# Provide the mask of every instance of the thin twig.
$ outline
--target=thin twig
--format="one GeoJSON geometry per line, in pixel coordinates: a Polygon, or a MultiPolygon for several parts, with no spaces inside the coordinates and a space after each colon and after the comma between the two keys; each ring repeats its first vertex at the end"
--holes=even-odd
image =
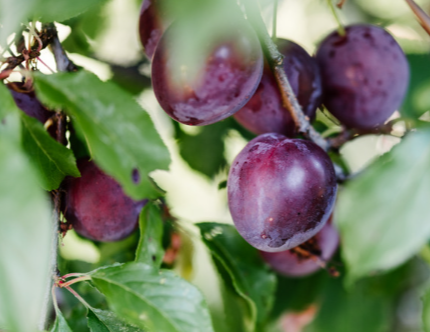
{"type": "Polygon", "coordinates": [[[426,32],[430,35],[430,17],[412,0],[405,0],[412,10],[419,22],[426,32]]]}
{"type": "Polygon", "coordinates": [[[65,287],[68,291],[74,295],[85,307],[89,308],[91,307],[78,293],[71,288],[72,287],[66,286],[68,287],[65,287]]]}
{"type": "Polygon", "coordinates": [[[12,56],[5,59],[4,63],[7,63],[7,66],[0,73],[0,80],[7,78],[17,66],[21,66],[23,62],[29,60],[34,59],[40,56],[40,51],[48,46],[52,41],[53,36],[52,33],[55,32],[56,34],[55,25],[53,30],[51,27],[50,29],[44,28],[40,33],[37,40],[38,42],[32,46],[28,49],[24,49],[20,55],[16,56],[12,56]],[[43,44],[40,47],[40,41],[43,44]]]}
{"type": "Polygon", "coordinates": [[[261,17],[258,5],[255,0],[246,0],[245,5],[247,15],[254,25],[265,50],[272,65],[273,71],[281,93],[283,103],[285,107],[290,113],[294,121],[299,132],[318,145],[326,152],[329,148],[329,144],[311,125],[308,117],[303,112],[292,89],[285,72],[283,68],[283,55],[278,51],[277,47],[270,37],[266,29],[266,27],[261,17]]]}
{"type": "Polygon", "coordinates": [[[344,5],[346,2],[346,0],[339,0],[339,2],[335,5],[340,9],[342,9],[344,5]]]}

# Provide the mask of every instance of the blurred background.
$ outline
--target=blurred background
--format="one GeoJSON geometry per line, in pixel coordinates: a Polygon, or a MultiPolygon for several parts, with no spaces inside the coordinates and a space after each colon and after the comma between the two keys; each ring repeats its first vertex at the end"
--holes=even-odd
{"type": "MultiPolygon", "coordinates": [[[[156,171],[151,175],[157,184],[166,191],[166,200],[182,231],[184,248],[176,266],[177,271],[195,284],[203,291],[212,310],[217,331],[230,331],[223,324],[226,320],[222,297],[223,293],[206,247],[201,243],[198,232],[192,223],[204,221],[232,223],[228,208],[225,184],[230,164],[238,153],[253,136],[231,119],[205,127],[192,127],[174,123],[159,106],[152,92],[150,78],[150,63],[143,53],[138,36],[138,21],[141,2],[134,0],[110,0],[80,16],[57,25],[63,45],[74,62],[99,76],[103,80],[113,80],[124,89],[132,93],[145,110],[149,112],[172,155],[172,162],[169,171],[156,171]]],[[[396,38],[407,55],[411,70],[411,80],[409,92],[402,108],[393,117],[410,117],[430,121],[430,38],[418,24],[404,0],[348,0],[343,9],[338,11],[341,20],[345,25],[365,22],[383,26],[396,38]]],[[[390,315],[389,324],[381,323],[377,331],[421,331],[421,304],[419,296],[429,274],[427,265],[417,258],[395,271],[396,277],[388,278],[394,285],[386,285],[383,279],[375,281],[370,287],[376,289],[377,298],[382,287],[393,287],[386,291],[393,295],[388,306],[380,307],[377,299],[373,302],[377,308],[361,308],[369,305],[360,293],[352,299],[352,307],[340,308],[335,303],[341,299],[333,297],[332,310],[339,312],[337,320],[330,331],[367,331],[360,320],[378,320],[384,315],[390,315]],[[346,316],[348,322],[357,321],[357,326],[345,329],[341,322],[346,316]],[[401,291],[391,291],[401,285],[401,291]]],[[[277,37],[292,40],[304,47],[310,54],[314,53],[319,41],[336,28],[336,22],[326,1],[320,0],[279,0],[277,15],[277,37]]],[[[80,237],[71,230],[62,241],[61,253],[64,269],[82,272],[102,263],[125,260],[137,238],[133,237],[114,244],[96,244],[80,237]]],[[[340,151],[342,165],[350,172],[360,171],[380,155],[390,150],[400,139],[394,136],[367,135],[346,144],[340,151]]],[[[297,332],[312,320],[317,310],[312,301],[311,290],[318,279],[313,275],[303,286],[310,298],[301,305],[275,305],[276,316],[271,330],[297,332]]],[[[340,127],[319,112],[316,121],[323,124],[322,134],[326,136],[339,131],[340,127]]],[[[273,18],[273,0],[260,0],[263,16],[270,32],[273,18]]],[[[41,57],[49,67],[55,68],[55,63],[49,51],[44,50],[41,57]]],[[[430,0],[418,0],[417,4],[430,13],[430,0]]],[[[404,123],[400,122],[395,129],[400,137],[405,129],[404,123]]],[[[317,327],[310,325],[307,331],[324,331],[317,327]]],[[[49,73],[48,69],[40,63],[39,70],[49,73]]],[[[286,298],[292,293],[286,290],[286,298]]]]}

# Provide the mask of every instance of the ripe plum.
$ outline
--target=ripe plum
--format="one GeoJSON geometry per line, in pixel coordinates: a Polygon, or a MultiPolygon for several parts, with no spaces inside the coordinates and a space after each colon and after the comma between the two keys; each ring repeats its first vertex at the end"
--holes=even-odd
{"type": "Polygon", "coordinates": [[[329,111],[347,127],[361,129],[370,129],[382,125],[401,104],[407,90],[409,78],[409,69],[406,57],[399,45],[389,33],[380,27],[363,24],[346,26],[346,36],[341,36],[335,31],[324,39],[317,52],[316,57],[321,70],[323,89],[323,102],[329,111]]]}
{"type": "Polygon", "coordinates": [[[106,242],[109,241],[118,241],[130,235],[138,227],[138,217],[142,208],[146,204],[146,200],[139,201],[135,201],[125,195],[120,185],[112,178],[104,173],[92,162],[84,160],[78,160],[78,167],[81,174],[81,178],[67,178],[64,187],[66,191],[65,202],[65,216],[68,222],[72,223],[76,232],[85,237],[93,240],[106,242]]]}
{"type": "Polygon", "coordinates": [[[189,125],[207,125],[224,119],[236,112],[249,100],[255,91],[260,81],[263,69],[263,57],[261,47],[254,31],[245,23],[236,26],[229,31],[229,35],[224,35],[216,41],[210,41],[205,45],[201,45],[202,50],[207,50],[209,54],[206,58],[201,70],[197,75],[190,75],[186,64],[178,63],[178,59],[171,51],[175,36],[175,29],[179,26],[175,23],[169,27],[161,39],[154,54],[152,66],[152,81],[155,94],[161,106],[171,118],[179,122],[189,125]],[[180,67],[180,75],[177,74],[180,67]]]}
{"type": "Polygon", "coordinates": [[[23,83],[17,82],[7,84],[7,86],[11,92],[15,102],[20,109],[29,116],[38,119],[41,123],[45,123],[54,113],[43,106],[37,98],[34,91],[28,91],[25,87],[23,83]]]}
{"type": "Polygon", "coordinates": [[[231,215],[238,230],[245,240],[258,249],[269,252],[283,251],[294,247],[304,242],[316,234],[324,225],[331,214],[335,199],[337,187],[335,173],[332,162],[326,153],[314,143],[298,139],[289,139],[282,135],[274,133],[267,133],[259,136],[249,142],[236,158],[231,167],[228,179],[228,198],[231,215]]]}
{"type": "Polygon", "coordinates": [[[142,4],[140,13],[139,22],[139,32],[140,40],[145,52],[149,59],[152,59],[156,47],[164,31],[163,23],[161,18],[160,7],[160,0],[144,0],[142,4]]]}
{"type": "MultiPolygon", "coordinates": [[[[267,62],[266,61],[264,68],[263,76],[257,90],[249,102],[240,110],[234,114],[235,119],[242,125],[249,130],[257,134],[261,134],[271,132],[276,132],[291,137],[295,134],[295,124],[289,112],[283,105],[280,92],[275,78],[267,62]]],[[[320,75],[318,66],[315,59],[308,54],[302,47],[293,42],[288,40],[278,39],[277,44],[279,51],[285,56],[283,66],[292,88],[305,114],[311,119],[315,117],[316,108],[320,105],[322,92],[320,75]]]]}
{"type": "Polygon", "coordinates": [[[318,270],[322,266],[315,260],[319,258],[322,262],[326,262],[331,259],[339,244],[339,236],[330,219],[319,232],[313,237],[299,246],[305,252],[302,255],[301,251],[292,249],[280,252],[266,252],[260,251],[260,253],[263,258],[274,270],[283,275],[288,276],[303,276],[308,275],[318,270]]]}

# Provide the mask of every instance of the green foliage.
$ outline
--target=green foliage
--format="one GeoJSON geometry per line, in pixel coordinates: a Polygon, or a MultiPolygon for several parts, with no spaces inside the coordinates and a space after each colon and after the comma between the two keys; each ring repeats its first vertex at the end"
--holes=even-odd
{"type": "Polygon", "coordinates": [[[428,288],[422,298],[423,305],[422,316],[423,327],[425,332],[429,332],[430,330],[430,291],[428,288]]]}
{"type": "Polygon", "coordinates": [[[130,95],[110,82],[101,82],[96,76],[84,71],[77,73],[60,73],[48,76],[42,75],[35,75],[35,86],[39,98],[53,109],[58,108],[65,109],[71,117],[79,133],[87,142],[91,155],[100,167],[107,173],[114,177],[123,187],[126,193],[135,199],[154,198],[158,196],[157,192],[147,174],[156,169],[166,169],[170,160],[168,151],[155,129],[149,116],[130,95]],[[135,183],[132,176],[137,170],[139,174],[139,181],[135,183]]]}
{"type": "Polygon", "coordinates": [[[32,118],[21,112],[23,144],[25,150],[31,161],[39,171],[41,176],[43,189],[50,191],[58,188],[65,176],[69,175],[75,177],[79,177],[80,173],[76,165],[76,161],[72,151],[56,141],[49,135],[40,122],[36,119],[32,118]]]}
{"type": "Polygon", "coordinates": [[[193,286],[169,270],[159,270],[141,263],[130,263],[98,269],[91,274],[92,282],[106,297],[109,304],[116,314],[130,323],[150,332],[154,331],[189,332],[213,332],[212,326],[207,306],[201,293],[193,286]]]}
{"type": "Polygon", "coordinates": [[[83,13],[87,10],[96,5],[106,1],[107,0],[76,0],[72,1],[64,0],[37,0],[33,1],[23,0],[0,0],[0,22],[4,28],[0,30],[0,44],[3,45],[8,35],[17,30],[19,30],[20,23],[27,23],[28,21],[37,20],[44,22],[51,22],[55,21],[60,22],[83,13]]]}
{"type": "Polygon", "coordinates": [[[248,304],[251,318],[253,325],[264,324],[273,304],[276,279],[274,273],[270,272],[259,255],[258,251],[246,242],[232,225],[206,222],[197,224],[200,230],[204,242],[210,251],[213,258],[216,262],[221,274],[226,273],[231,278],[234,288],[239,295],[245,299],[248,304]],[[264,288],[264,292],[260,291],[264,288]]]}
{"type": "Polygon", "coordinates": [[[160,267],[163,259],[164,251],[162,243],[163,235],[163,221],[161,215],[160,207],[152,202],[148,202],[141,212],[139,220],[141,234],[139,244],[136,253],[136,262],[152,265],[156,268],[160,267]]]}
{"type": "Polygon", "coordinates": [[[380,295],[370,293],[361,285],[355,285],[352,290],[345,290],[339,280],[331,279],[326,286],[318,314],[314,321],[306,328],[305,332],[323,332],[327,331],[336,332],[363,332],[361,331],[371,332],[388,331],[391,317],[390,318],[391,311],[392,299],[384,297],[380,295]]]}
{"type": "Polygon", "coordinates": [[[88,326],[91,332],[125,332],[123,331],[132,332],[142,332],[143,330],[131,325],[124,322],[119,319],[115,314],[111,312],[90,307],[88,307],[88,311],[87,318],[88,326]]]}
{"type": "Polygon", "coordinates": [[[430,54],[408,54],[407,57],[409,62],[411,74],[409,89],[409,93],[408,93],[401,109],[402,115],[407,117],[416,118],[420,117],[424,113],[430,110],[430,65],[429,67],[430,59],[430,54]]]}
{"type": "Polygon", "coordinates": [[[427,211],[428,197],[430,197],[430,151],[429,147],[430,133],[428,130],[409,134],[397,147],[379,159],[360,176],[350,181],[339,193],[335,222],[340,229],[342,241],[343,257],[347,265],[351,279],[356,279],[367,275],[372,272],[390,269],[404,262],[417,252],[427,241],[430,235],[430,220],[427,211]]]}
{"type": "MultiPolygon", "coordinates": [[[[42,305],[48,288],[50,246],[53,232],[51,228],[51,210],[47,195],[39,188],[37,172],[34,171],[21,147],[18,137],[20,129],[19,115],[17,111],[7,116],[3,115],[9,111],[0,103],[0,112],[3,116],[0,121],[0,209],[1,213],[0,228],[0,324],[13,331],[31,332],[35,330],[40,318],[42,305]]],[[[3,86],[0,90],[0,94],[4,91],[3,86]]]]}
{"type": "Polygon", "coordinates": [[[51,332],[73,332],[70,328],[67,322],[62,313],[57,306],[55,307],[56,319],[53,326],[51,330],[51,332]]]}

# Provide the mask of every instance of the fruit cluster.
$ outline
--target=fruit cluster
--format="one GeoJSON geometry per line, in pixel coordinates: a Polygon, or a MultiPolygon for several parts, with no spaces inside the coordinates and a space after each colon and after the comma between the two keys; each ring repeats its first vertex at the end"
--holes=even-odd
{"type": "MultiPolygon", "coordinates": [[[[198,72],[191,70],[173,51],[178,31],[184,29],[183,22],[179,19],[170,24],[159,1],[144,0],[141,8],[139,29],[141,41],[147,55],[152,61],[152,80],[154,92],[161,106],[170,117],[183,124],[200,126],[214,123],[232,116],[244,127],[258,136],[249,142],[236,158],[231,167],[228,179],[228,198],[231,215],[238,231],[251,245],[260,250],[264,259],[281,273],[295,275],[310,273],[331,257],[338,244],[338,235],[329,221],[336,200],[337,182],[333,164],[326,152],[312,141],[296,138],[300,134],[293,115],[285,107],[281,91],[273,70],[273,60],[265,56],[256,33],[250,24],[234,10],[235,23],[228,22],[222,32],[201,46],[204,57],[198,72]]],[[[311,56],[299,45],[291,41],[278,39],[276,45],[284,57],[282,66],[299,104],[308,121],[314,120],[317,108],[323,105],[346,127],[361,130],[372,130],[383,124],[400,105],[406,92],[409,78],[409,69],[404,53],[391,35],[383,29],[376,26],[360,24],[346,27],[344,35],[334,31],[322,41],[315,56],[311,56]]],[[[79,234],[96,241],[115,241],[125,238],[136,229],[139,214],[146,201],[135,201],[126,196],[117,182],[105,174],[92,162],[80,160],[77,165],[83,177],[66,179],[62,188],[65,192],[64,215],[79,234]]],[[[29,87],[20,83],[12,83],[8,86],[18,106],[26,113],[45,124],[54,113],[43,107],[29,87]]]]}
{"type": "MultiPolygon", "coordinates": [[[[191,74],[185,62],[181,63],[174,51],[175,38],[183,23],[180,19],[169,25],[163,18],[161,2],[145,0],[142,5],[139,30],[142,44],[148,57],[152,60],[152,78],[154,93],[165,112],[176,121],[188,125],[208,125],[232,116],[247,129],[259,136],[249,142],[236,158],[231,167],[228,179],[228,198],[231,215],[238,231],[251,245],[262,251],[262,257],[279,272],[289,275],[300,275],[312,272],[332,256],[338,244],[338,236],[333,226],[327,223],[333,211],[337,189],[336,176],[333,164],[326,152],[313,142],[297,138],[297,126],[292,115],[284,106],[279,86],[273,71],[273,60],[264,56],[256,33],[244,18],[232,25],[227,34],[202,45],[202,52],[205,56],[200,72],[191,74]]],[[[291,41],[278,39],[277,46],[284,57],[282,65],[294,93],[308,121],[315,119],[316,109],[322,105],[346,127],[359,130],[372,130],[383,124],[401,104],[407,89],[409,78],[409,67],[402,49],[388,32],[377,26],[360,24],[346,27],[343,34],[336,31],[327,36],[320,44],[315,56],[310,56],[302,47],[291,41]]]]}

